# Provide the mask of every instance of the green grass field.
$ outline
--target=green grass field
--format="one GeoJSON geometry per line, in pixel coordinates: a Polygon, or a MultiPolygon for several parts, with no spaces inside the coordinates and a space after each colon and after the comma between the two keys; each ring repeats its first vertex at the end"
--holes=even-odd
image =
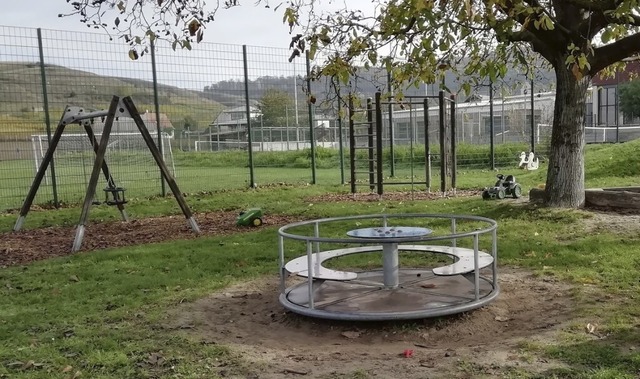
{"type": "MultiPolygon", "coordinates": [[[[249,188],[251,179],[246,152],[236,151],[216,153],[188,152],[176,151],[170,168],[175,168],[177,182],[182,192],[193,194],[234,189],[249,188]]],[[[639,145],[637,141],[619,145],[591,145],[587,147],[586,164],[586,187],[597,187],[639,184],[640,180],[640,162],[635,153],[639,145]]],[[[312,176],[308,149],[286,153],[276,152],[259,152],[254,155],[254,182],[260,187],[279,183],[296,184],[312,183],[312,176]]],[[[127,196],[133,199],[156,197],[162,193],[159,170],[148,153],[116,155],[109,163],[114,178],[119,186],[125,187],[127,196]]],[[[84,198],[93,162],[92,154],[68,154],[56,159],[58,200],[66,204],[77,204],[84,198]]],[[[29,160],[0,161],[0,209],[14,209],[20,207],[33,179],[35,172],[34,162],[29,160]]],[[[425,167],[418,151],[412,158],[405,149],[398,148],[395,163],[395,177],[390,177],[390,166],[386,165],[383,172],[386,185],[385,191],[410,190],[423,191],[426,185],[409,183],[424,183],[426,179],[425,167]]],[[[463,146],[459,159],[461,163],[457,172],[457,189],[480,189],[493,184],[496,175],[488,170],[486,152],[482,146],[463,146]]],[[[515,174],[525,192],[546,182],[546,165],[542,163],[541,170],[527,172],[516,169],[514,159],[508,160],[522,145],[501,145],[498,156],[500,172],[515,174]]],[[[348,184],[350,172],[347,159],[341,171],[337,150],[318,149],[316,184],[339,185],[343,176],[348,184]]],[[[53,187],[50,179],[41,185],[35,204],[53,204],[53,187]]],[[[367,174],[358,169],[358,192],[365,192],[369,190],[367,174]]],[[[432,192],[440,189],[439,167],[435,161],[432,171],[432,192]]],[[[101,199],[105,182],[101,175],[96,198],[101,199]]],[[[170,193],[169,187],[165,187],[165,192],[170,193]]]]}
{"type": "MultiPolygon", "coordinates": [[[[276,227],[265,227],[246,234],[221,237],[205,237],[85,253],[0,270],[0,378],[34,379],[39,378],[241,378],[258,377],[251,359],[223,344],[206,344],[186,330],[166,329],[170,314],[181,303],[193,302],[234,283],[275,275],[277,271],[276,227]],[[162,364],[149,364],[150,357],[159,356],[167,361],[162,364]],[[224,376],[216,367],[226,367],[224,376]]],[[[196,212],[241,208],[250,205],[263,207],[268,214],[287,214],[311,218],[360,214],[425,212],[473,214],[494,218],[499,222],[500,266],[526,268],[545,278],[553,278],[573,285],[574,312],[572,321],[553,336],[550,344],[522,341],[517,355],[531,361],[557,362],[560,368],[542,372],[497,365],[489,377],[470,365],[459,363],[451,377],[468,378],[500,377],[509,378],[636,378],[640,369],[640,336],[637,331],[640,314],[638,276],[640,264],[640,238],[639,233],[589,232],[580,225],[593,216],[587,211],[556,210],[482,200],[477,197],[422,201],[354,203],[349,202],[309,203],[309,197],[334,192],[347,192],[347,187],[333,184],[312,186],[277,186],[255,190],[229,190],[217,193],[188,196],[187,201],[196,212]],[[597,323],[600,339],[584,333],[586,322],[597,323]]],[[[587,186],[618,185],[638,185],[640,181],[637,156],[638,143],[590,148],[587,158],[587,186]]],[[[75,224],[79,211],[76,207],[57,210],[32,211],[27,219],[27,228],[75,224]]],[[[174,214],[179,211],[172,202],[140,198],[129,203],[130,214],[140,217],[174,214]]],[[[476,188],[491,184],[493,173],[475,170],[459,172],[460,188],[476,188]]],[[[354,379],[379,378],[375,373],[359,370],[342,372],[338,366],[334,378],[354,379]]],[[[231,182],[223,168],[193,168],[193,177],[212,172],[242,188],[242,179],[231,182]]],[[[518,174],[525,187],[535,186],[544,179],[544,171],[518,174]]],[[[16,214],[0,214],[0,232],[10,232],[16,214]]],[[[291,169],[266,169],[261,174],[274,180],[280,175],[292,175],[291,169]]],[[[323,169],[318,174],[322,181],[335,182],[339,177],[337,170],[323,169]]],[[[182,180],[184,188],[195,188],[188,181],[182,180]]],[[[301,168],[298,177],[303,178],[308,171],[301,168]]],[[[208,176],[193,183],[206,184],[208,176]]],[[[223,189],[212,182],[211,189],[223,189]]],[[[420,328],[410,324],[402,328],[420,328]]]]}

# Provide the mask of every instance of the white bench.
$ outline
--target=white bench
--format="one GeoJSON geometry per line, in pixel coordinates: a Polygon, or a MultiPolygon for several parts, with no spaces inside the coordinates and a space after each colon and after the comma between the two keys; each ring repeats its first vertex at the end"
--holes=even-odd
{"type": "MultiPolygon", "coordinates": [[[[444,276],[463,275],[474,271],[474,250],[469,248],[427,245],[399,245],[398,250],[426,252],[444,254],[456,258],[456,262],[450,265],[433,268],[432,271],[435,275],[444,276]]],[[[324,267],[323,263],[330,259],[347,255],[371,252],[379,252],[383,250],[381,245],[368,246],[330,250],[312,254],[313,278],[317,279],[334,280],[352,280],[357,278],[357,273],[353,272],[335,270],[324,267]]],[[[285,269],[292,274],[304,277],[308,277],[308,258],[306,254],[290,261],[285,264],[285,269]]],[[[478,255],[479,269],[487,267],[493,263],[494,259],[491,255],[479,250],[478,255]]]]}
{"type": "MultiPolygon", "coordinates": [[[[432,271],[435,275],[442,276],[450,276],[467,274],[475,270],[474,254],[474,250],[469,248],[438,246],[413,245],[411,250],[418,250],[444,254],[456,258],[456,262],[450,265],[433,268],[432,271]]],[[[478,269],[485,268],[492,264],[494,260],[493,256],[483,251],[478,251],[478,269]]]]}
{"type": "MultiPolygon", "coordinates": [[[[344,271],[340,271],[327,268],[321,265],[326,261],[330,259],[346,255],[370,252],[381,251],[382,247],[378,245],[376,246],[367,246],[324,251],[312,254],[313,278],[329,280],[352,280],[357,278],[357,273],[344,271]]],[[[308,258],[306,254],[290,261],[285,264],[285,269],[292,274],[304,277],[308,277],[308,258]]]]}

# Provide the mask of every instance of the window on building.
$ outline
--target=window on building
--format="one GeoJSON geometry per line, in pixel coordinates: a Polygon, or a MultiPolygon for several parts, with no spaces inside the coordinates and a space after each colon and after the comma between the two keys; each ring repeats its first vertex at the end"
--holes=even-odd
{"type": "Polygon", "coordinates": [[[617,125],[617,88],[614,86],[610,87],[604,87],[598,90],[598,94],[599,106],[598,121],[598,125],[613,126],[617,125]]]}
{"type": "Polygon", "coordinates": [[[231,114],[230,112],[231,120],[240,120],[245,118],[245,112],[232,112],[231,114]]]}

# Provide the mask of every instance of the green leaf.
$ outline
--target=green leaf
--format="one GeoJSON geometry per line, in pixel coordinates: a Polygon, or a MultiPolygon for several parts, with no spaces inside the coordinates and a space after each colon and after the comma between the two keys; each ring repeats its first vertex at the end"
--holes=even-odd
{"type": "Polygon", "coordinates": [[[465,95],[469,95],[471,91],[471,87],[470,83],[466,82],[465,81],[462,85],[462,89],[464,90],[465,95]]]}
{"type": "Polygon", "coordinates": [[[317,50],[317,43],[312,43],[309,48],[309,59],[314,60],[317,50]]]}

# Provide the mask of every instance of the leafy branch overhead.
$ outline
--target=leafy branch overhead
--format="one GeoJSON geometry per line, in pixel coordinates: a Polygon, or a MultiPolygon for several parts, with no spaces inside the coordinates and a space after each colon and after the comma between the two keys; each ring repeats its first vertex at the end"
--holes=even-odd
{"type": "MultiPolygon", "coordinates": [[[[634,0],[430,0],[421,1],[391,0],[380,4],[369,13],[356,9],[341,9],[332,13],[314,14],[314,8],[306,8],[302,5],[291,8],[290,24],[296,23],[302,15],[311,14],[310,28],[305,33],[311,57],[320,52],[327,61],[316,74],[338,76],[345,83],[357,67],[383,66],[393,73],[398,82],[414,81],[418,82],[439,83],[444,71],[456,71],[468,80],[488,78],[493,81],[505,75],[508,69],[507,62],[516,62],[529,70],[533,69],[532,52],[539,54],[553,67],[567,69],[578,79],[586,76],[591,77],[608,66],[640,52],[640,36],[638,30],[640,15],[638,2],[634,0]]],[[[472,83],[463,86],[468,90],[472,83]]]]}
{"type": "MultiPolygon", "coordinates": [[[[129,58],[135,59],[147,52],[149,46],[159,39],[168,41],[174,50],[178,48],[191,50],[193,43],[198,43],[202,41],[206,25],[214,21],[219,10],[239,6],[240,2],[236,0],[216,0],[211,7],[203,0],[80,0],[76,1],[66,0],[72,7],[74,11],[58,14],[59,17],[74,15],[80,15],[82,23],[86,24],[89,28],[105,30],[110,36],[121,38],[130,46],[129,58]]],[[[258,0],[257,3],[269,8],[268,1],[258,0]]]]}

